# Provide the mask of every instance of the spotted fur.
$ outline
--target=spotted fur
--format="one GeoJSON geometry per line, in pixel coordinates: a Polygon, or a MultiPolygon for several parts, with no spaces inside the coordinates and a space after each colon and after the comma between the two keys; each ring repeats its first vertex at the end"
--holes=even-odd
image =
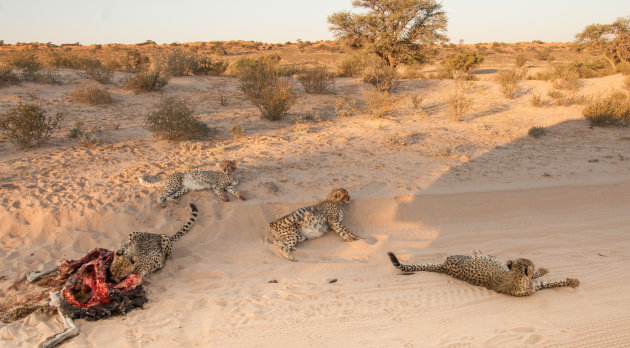
{"type": "Polygon", "coordinates": [[[530,260],[521,258],[509,261],[505,264],[493,257],[477,251],[469,255],[450,255],[444,263],[434,263],[410,265],[402,265],[391,251],[388,254],[393,265],[404,272],[426,271],[444,273],[477,286],[482,286],[492,290],[514,296],[528,296],[539,290],[551,288],[568,286],[575,287],[579,286],[579,280],[571,278],[553,282],[533,281],[549,272],[543,267],[535,271],[534,265],[530,260]]]}
{"type": "Polygon", "coordinates": [[[160,205],[165,206],[165,201],[176,199],[190,190],[197,190],[210,189],[225,202],[230,201],[225,192],[229,192],[235,196],[240,200],[245,200],[245,198],[236,188],[238,181],[229,175],[236,169],[234,161],[224,161],[220,163],[222,172],[206,171],[175,172],[159,182],[147,182],[140,176],[139,181],[144,187],[164,187],[164,191],[157,200],[160,205]]]}
{"type": "Polygon", "coordinates": [[[291,261],[296,261],[293,255],[296,244],[305,240],[317,238],[322,236],[330,229],[334,230],[344,241],[352,241],[360,238],[354,234],[342,225],[343,214],[342,207],[342,203],[346,203],[351,199],[348,193],[344,188],[339,188],[332,191],[325,200],[314,205],[301,208],[270,223],[271,230],[269,234],[275,245],[279,246],[282,256],[291,261]]]}
{"type": "Polygon", "coordinates": [[[198,215],[197,207],[191,203],[190,206],[192,211],[190,219],[180,229],[177,233],[171,236],[164,234],[159,234],[140,232],[132,232],[126,242],[122,243],[121,248],[115,252],[110,271],[113,280],[117,282],[123,279],[132,273],[136,273],[142,276],[152,273],[163,268],[166,258],[171,252],[173,243],[190,230],[198,215]]]}

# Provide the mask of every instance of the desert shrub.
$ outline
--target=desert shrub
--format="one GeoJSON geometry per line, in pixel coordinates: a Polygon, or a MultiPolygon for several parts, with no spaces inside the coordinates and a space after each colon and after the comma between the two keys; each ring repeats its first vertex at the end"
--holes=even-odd
{"type": "Polygon", "coordinates": [[[521,68],[524,67],[527,61],[527,59],[524,54],[518,54],[515,58],[515,65],[517,68],[521,68]]]}
{"type": "Polygon", "coordinates": [[[162,61],[163,59],[161,70],[168,76],[182,76],[186,75],[191,71],[191,67],[194,63],[195,59],[192,54],[181,49],[176,49],[162,57],[162,61]]]}
{"type": "Polygon", "coordinates": [[[405,96],[403,95],[397,95],[386,90],[380,90],[377,88],[365,88],[362,92],[362,96],[364,101],[363,105],[358,107],[358,111],[369,116],[376,118],[381,118],[387,116],[392,115],[405,96]]]}
{"type": "Polygon", "coordinates": [[[8,57],[8,64],[11,66],[21,70],[33,74],[41,70],[43,67],[42,63],[39,61],[33,52],[25,51],[19,51],[8,57]]]}
{"type": "Polygon", "coordinates": [[[70,52],[62,51],[55,50],[48,53],[46,57],[46,65],[51,67],[60,68],[80,69],[88,65],[94,65],[93,62],[90,62],[90,59],[82,58],[70,52]]]}
{"type": "Polygon", "coordinates": [[[468,73],[472,68],[484,61],[484,57],[475,53],[471,51],[461,53],[448,55],[441,63],[437,70],[438,77],[452,79],[457,72],[462,73],[468,73]]]}
{"type": "Polygon", "coordinates": [[[533,94],[530,99],[530,105],[534,107],[541,107],[546,105],[546,103],[545,101],[540,94],[533,94]]]}
{"type": "Polygon", "coordinates": [[[197,57],[197,59],[192,62],[191,71],[194,75],[203,75],[218,76],[224,73],[228,67],[228,62],[219,60],[214,61],[209,57],[197,57]]]}
{"type": "Polygon", "coordinates": [[[357,54],[349,54],[344,56],[343,56],[337,65],[338,72],[338,76],[343,77],[352,77],[359,76],[363,70],[365,65],[365,59],[361,55],[357,54]]]}
{"type": "Polygon", "coordinates": [[[240,82],[240,89],[249,100],[260,110],[262,118],[269,120],[278,120],[283,116],[287,114],[291,106],[295,103],[296,95],[293,89],[293,85],[291,81],[280,76],[278,70],[277,61],[263,57],[255,61],[250,61],[238,68],[238,74],[240,82]]]}
{"type": "Polygon", "coordinates": [[[53,129],[58,127],[63,117],[62,113],[58,113],[54,116],[47,116],[46,110],[37,104],[23,104],[20,102],[16,107],[1,115],[0,120],[0,130],[9,140],[12,143],[23,149],[26,149],[38,146],[47,141],[53,129]]]}
{"type": "Polygon", "coordinates": [[[535,127],[531,127],[528,132],[528,135],[535,138],[539,138],[547,134],[547,130],[543,127],[533,126],[535,127]]]}
{"type": "Polygon", "coordinates": [[[136,50],[125,50],[124,52],[116,57],[116,59],[108,61],[104,65],[109,68],[113,70],[121,70],[127,72],[139,72],[146,71],[150,64],[150,58],[136,50]]]}
{"type": "Polygon", "coordinates": [[[2,87],[8,85],[15,84],[19,83],[19,79],[18,75],[14,73],[12,69],[8,67],[0,67],[0,87],[2,87]]]}
{"type": "Polygon", "coordinates": [[[426,95],[420,94],[415,94],[411,96],[412,105],[414,109],[419,110],[421,109],[421,105],[424,100],[425,96],[426,95]]]}
{"type": "Polygon", "coordinates": [[[554,59],[553,55],[552,57],[551,54],[551,50],[549,49],[545,49],[545,50],[537,52],[535,56],[539,61],[553,61],[554,59]]]}
{"type": "Polygon", "coordinates": [[[147,73],[139,72],[126,78],[124,82],[124,88],[138,92],[147,92],[160,90],[162,88],[168,83],[168,77],[161,77],[159,71],[155,71],[153,72],[145,72],[147,73]]]}
{"type": "Polygon", "coordinates": [[[472,99],[467,96],[472,88],[472,82],[463,80],[455,80],[456,84],[454,88],[449,95],[447,102],[449,109],[449,114],[452,120],[458,122],[462,120],[465,114],[469,112],[472,107],[472,99]]]}
{"type": "Polygon", "coordinates": [[[298,76],[298,80],[302,85],[307,93],[331,93],[334,89],[335,82],[333,74],[328,71],[324,66],[319,65],[314,67],[303,70],[298,76]]]}
{"type": "Polygon", "coordinates": [[[608,95],[598,97],[584,108],[583,113],[584,117],[594,126],[621,125],[626,125],[630,123],[630,101],[628,96],[624,93],[617,91],[609,93],[608,95]]]}
{"type": "Polygon", "coordinates": [[[236,95],[235,91],[230,90],[224,87],[220,87],[217,91],[217,98],[221,106],[228,106],[232,100],[236,97],[236,95]]]}
{"type": "Polygon", "coordinates": [[[211,129],[203,122],[193,115],[193,110],[188,107],[188,102],[184,100],[173,97],[168,97],[163,99],[156,107],[146,118],[146,126],[148,130],[152,132],[155,137],[172,141],[180,141],[192,139],[202,139],[208,137],[211,133],[211,129]]]}
{"type": "Polygon", "coordinates": [[[519,69],[513,69],[499,72],[497,76],[497,81],[499,82],[502,94],[507,98],[510,99],[514,98],[514,95],[518,89],[518,82],[524,75],[523,70],[519,69]]]}
{"type": "Polygon", "coordinates": [[[101,66],[89,66],[85,67],[83,71],[78,74],[83,77],[90,78],[98,82],[103,84],[107,84],[111,82],[113,75],[113,71],[107,67],[101,66]]]}
{"type": "Polygon", "coordinates": [[[238,139],[244,137],[245,135],[245,130],[243,126],[239,124],[237,124],[233,126],[228,130],[234,139],[238,139]]]}
{"type": "Polygon", "coordinates": [[[73,91],[73,101],[89,105],[108,104],[112,102],[112,98],[110,93],[105,89],[101,89],[97,87],[89,86],[73,91]]]}
{"type": "Polygon", "coordinates": [[[373,63],[368,66],[363,73],[363,81],[372,85],[379,91],[391,91],[395,89],[399,84],[398,75],[395,68],[390,67],[386,65],[378,64],[373,63]]]}
{"type": "Polygon", "coordinates": [[[555,79],[552,82],[553,88],[573,92],[577,91],[580,86],[579,74],[573,70],[569,69],[558,69],[555,75],[555,79]]]}

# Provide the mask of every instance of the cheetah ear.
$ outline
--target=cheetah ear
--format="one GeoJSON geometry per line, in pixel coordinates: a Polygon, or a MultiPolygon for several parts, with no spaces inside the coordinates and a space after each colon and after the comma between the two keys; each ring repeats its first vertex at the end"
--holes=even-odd
{"type": "Polygon", "coordinates": [[[131,261],[132,264],[135,264],[136,262],[136,257],[134,256],[132,256],[130,261],[131,261]]]}
{"type": "Polygon", "coordinates": [[[525,273],[528,277],[533,275],[534,271],[534,267],[530,265],[531,266],[527,266],[525,270],[525,273]]]}
{"type": "Polygon", "coordinates": [[[510,270],[512,269],[513,262],[512,260],[508,260],[506,263],[507,268],[510,270]]]}
{"type": "Polygon", "coordinates": [[[122,256],[123,255],[123,251],[119,249],[120,250],[117,250],[115,254],[118,256],[122,256]]]}

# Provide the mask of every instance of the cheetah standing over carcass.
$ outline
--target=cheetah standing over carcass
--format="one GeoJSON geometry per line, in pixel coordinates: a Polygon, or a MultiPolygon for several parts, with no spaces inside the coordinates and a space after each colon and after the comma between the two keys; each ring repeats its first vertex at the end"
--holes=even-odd
{"type": "Polygon", "coordinates": [[[293,255],[296,244],[307,239],[312,239],[323,236],[330,229],[334,230],[345,241],[351,241],[361,239],[342,225],[343,214],[342,209],[342,204],[347,203],[350,199],[349,192],[341,187],[332,191],[325,200],[314,205],[301,208],[293,212],[270,223],[271,230],[269,234],[273,240],[274,244],[280,246],[280,251],[283,257],[291,261],[296,261],[293,255]]]}
{"type": "Polygon", "coordinates": [[[171,236],[164,234],[158,234],[142,232],[132,232],[126,242],[122,243],[121,247],[114,253],[114,257],[110,269],[111,277],[115,282],[119,282],[132,273],[136,273],[141,276],[144,276],[160,269],[164,266],[166,258],[171,252],[173,243],[190,230],[198,215],[198,210],[196,206],[190,203],[191,216],[187,222],[183,225],[177,233],[171,236]]]}
{"type": "Polygon", "coordinates": [[[138,181],[145,187],[164,187],[164,192],[158,199],[158,203],[164,207],[167,199],[172,200],[176,199],[190,190],[196,190],[211,189],[225,202],[230,201],[225,192],[227,191],[234,195],[240,200],[245,200],[245,198],[236,188],[239,182],[228,175],[236,169],[235,162],[226,160],[220,163],[222,173],[211,171],[203,171],[175,172],[162,181],[153,183],[145,181],[141,176],[138,181]]]}
{"type": "Polygon", "coordinates": [[[553,282],[533,281],[549,272],[544,267],[535,271],[534,265],[530,260],[521,258],[514,261],[510,260],[505,265],[499,260],[491,256],[486,255],[480,252],[474,252],[469,255],[450,255],[443,264],[436,263],[413,265],[401,265],[394,253],[388,252],[389,256],[393,265],[404,272],[426,271],[444,273],[477,286],[482,286],[492,290],[514,296],[527,296],[543,289],[568,286],[575,287],[579,286],[579,280],[571,278],[553,282]]]}

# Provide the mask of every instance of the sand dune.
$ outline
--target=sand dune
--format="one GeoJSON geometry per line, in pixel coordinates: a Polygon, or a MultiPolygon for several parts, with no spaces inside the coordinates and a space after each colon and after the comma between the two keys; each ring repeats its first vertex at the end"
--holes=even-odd
{"type": "MultiPolygon", "coordinates": [[[[630,223],[630,187],[628,182],[611,185],[574,186],[490,192],[414,195],[352,201],[347,208],[346,226],[366,239],[346,244],[333,234],[300,244],[296,256],[300,261],[292,264],[279,257],[274,246],[262,242],[267,221],[301,204],[220,203],[210,195],[188,195],[164,213],[147,204],[128,205],[127,212],[101,212],[75,220],[77,225],[56,234],[54,245],[71,258],[97,245],[115,246],[131,229],[173,231],[186,214],[187,202],[194,201],[201,209],[197,226],[177,244],[165,268],[148,279],[150,300],[145,309],[129,313],[126,317],[96,322],[77,321],[82,334],[68,343],[68,347],[113,345],[120,346],[156,345],[257,347],[291,343],[300,346],[361,344],[367,346],[519,346],[532,344],[547,346],[624,346],[630,339],[630,333],[619,329],[630,324],[628,294],[630,283],[627,227],[630,223]],[[410,276],[398,275],[384,253],[394,249],[404,262],[438,262],[451,253],[464,253],[477,248],[502,259],[524,256],[551,270],[546,279],[573,277],[581,279],[581,287],[546,290],[527,298],[515,298],[472,286],[441,274],[421,273],[410,276]],[[117,221],[115,229],[107,221],[117,221]]],[[[59,328],[57,321],[38,314],[0,329],[0,339],[18,346],[31,346],[59,328]]],[[[42,249],[40,243],[51,238],[43,233],[25,240],[21,248],[9,255],[9,259],[24,260],[26,255],[42,249]]],[[[13,264],[13,271],[46,262],[57,255],[39,252],[32,256],[29,265],[13,264]]],[[[38,223],[43,227],[49,222],[42,218],[38,223]]]]}

